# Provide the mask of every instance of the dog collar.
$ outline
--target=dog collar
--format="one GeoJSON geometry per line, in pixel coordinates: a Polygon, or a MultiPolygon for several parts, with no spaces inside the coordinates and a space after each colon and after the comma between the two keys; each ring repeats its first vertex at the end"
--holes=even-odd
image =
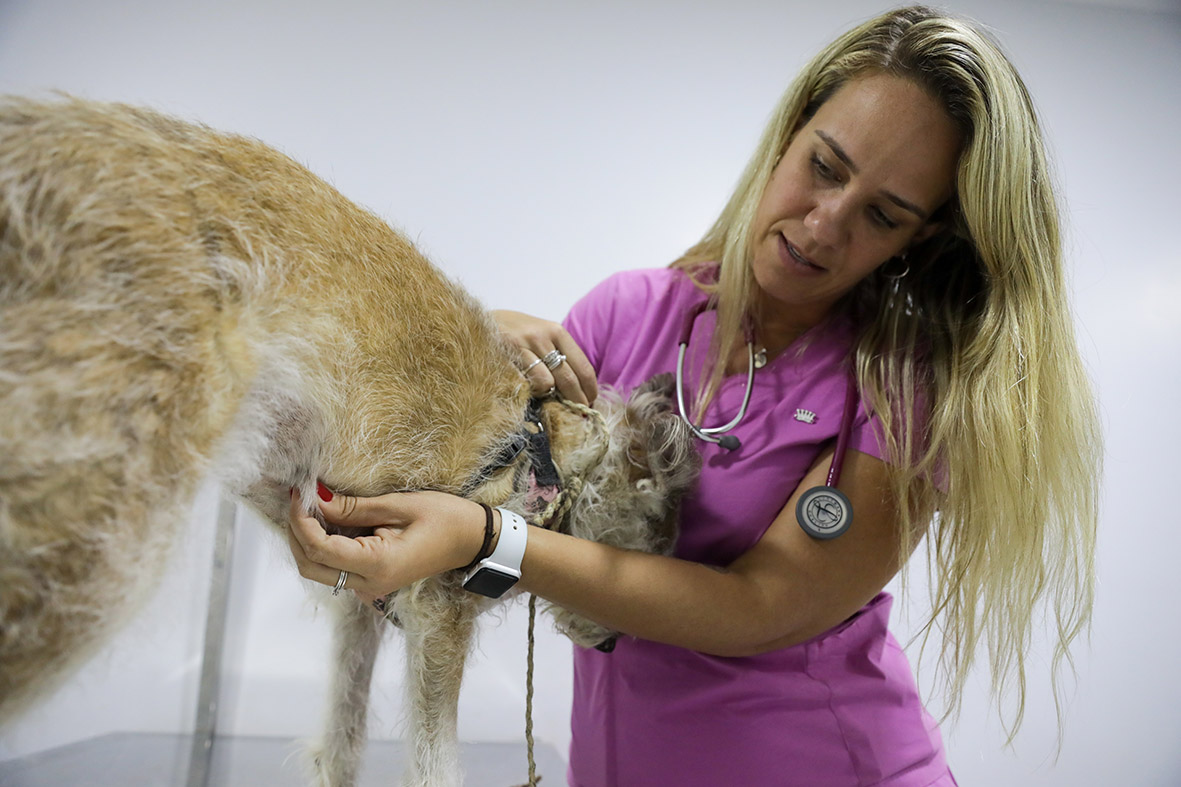
{"type": "MultiPolygon", "coordinates": [[[[514,463],[522,451],[527,450],[529,461],[527,484],[525,492],[525,511],[533,518],[543,514],[559,496],[562,488],[560,475],[553,461],[549,439],[541,418],[540,410],[542,399],[532,397],[525,411],[524,424],[518,432],[513,433],[495,458],[481,469],[472,480],[465,484],[462,494],[467,496],[499,470],[514,463]]],[[[545,520],[533,523],[548,528],[554,524],[552,516],[545,520]]]]}
{"type": "MultiPolygon", "coordinates": [[[[542,515],[561,493],[561,480],[557,469],[553,461],[548,435],[540,418],[540,399],[531,399],[526,418],[537,430],[528,432],[529,454],[530,464],[528,486],[526,492],[526,511],[535,517],[542,515]]],[[[540,526],[548,528],[554,524],[552,515],[549,519],[534,522],[540,526]]]]}

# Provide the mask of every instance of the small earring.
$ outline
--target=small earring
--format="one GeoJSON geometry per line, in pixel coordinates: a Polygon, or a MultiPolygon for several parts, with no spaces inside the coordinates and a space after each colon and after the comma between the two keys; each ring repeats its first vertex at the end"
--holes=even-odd
{"type": "Polygon", "coordinates": [[[909,263],[906,260],[906,254],[905,251],[894,259],[900,260],[905,263],[905,267],[901,273],[893,274],[883,272],[882,276],[888,279],[897,281],[907,276],[910,271],[909,263]]]}

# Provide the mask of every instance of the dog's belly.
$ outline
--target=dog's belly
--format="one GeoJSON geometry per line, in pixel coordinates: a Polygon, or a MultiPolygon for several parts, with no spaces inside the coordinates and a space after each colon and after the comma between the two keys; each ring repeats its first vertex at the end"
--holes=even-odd
{"type": "Polygon", "coordinates": [[[247,503],[267,520],[280,527],[286,522],[291,488],[309,493],[323,470],[325,437],[324,418],[318,408],[305,403],[316,399],[308,374],[294,362],[262,347],[253,349],[258,360],[253,383],[241,401],[231,424],[216,451],[212,473],[226,491],[247,503]]]}

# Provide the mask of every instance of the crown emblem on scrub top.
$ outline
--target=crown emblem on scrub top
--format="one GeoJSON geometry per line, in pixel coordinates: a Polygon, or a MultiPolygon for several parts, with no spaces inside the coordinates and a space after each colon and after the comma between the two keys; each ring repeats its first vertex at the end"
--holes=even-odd
{"type": "Polygon", "coordinates": [[[814,424],[816,421],[816,413],[812,411],[800,408],[802,409],[797,409],[794,416],[796,420],[809,424],[814,424]]]}

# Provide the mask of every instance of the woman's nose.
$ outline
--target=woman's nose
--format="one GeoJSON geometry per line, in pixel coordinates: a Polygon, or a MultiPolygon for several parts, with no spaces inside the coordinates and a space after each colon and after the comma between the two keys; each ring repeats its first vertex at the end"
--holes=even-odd
{"type": "Polygon", "coordinates": [[[805,217],[805,225],[817,243],[823,246],[830,247],[838,246],[844,239],[848,231],[849,211],[843,200],[837,195],[820,197],[805,217]]]}

